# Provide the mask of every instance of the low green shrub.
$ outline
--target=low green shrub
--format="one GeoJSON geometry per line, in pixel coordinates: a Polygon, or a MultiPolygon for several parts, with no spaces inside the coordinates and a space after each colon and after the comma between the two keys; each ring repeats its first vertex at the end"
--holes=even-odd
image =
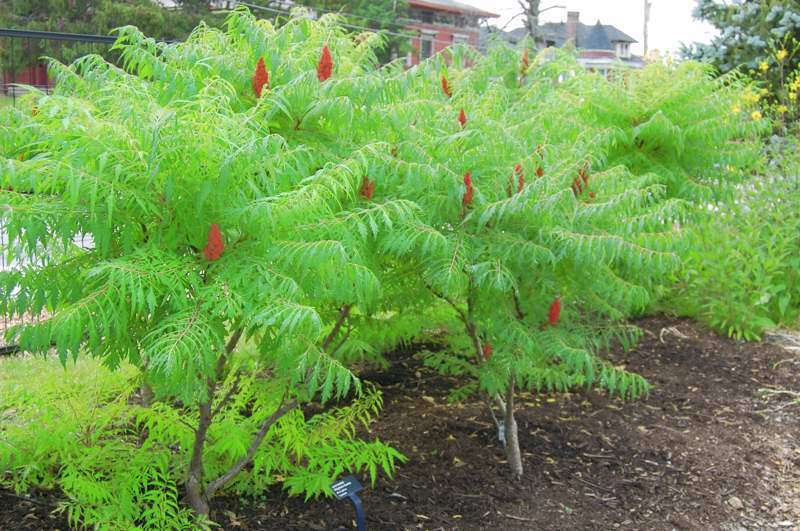
{"type": "MultiPolygon", "coordinates": [[[[60,490],[66,499],[61,505],[72,525],[116,529],[189,529],[209,524],[182,504],[181,491],[194,434],[189,408],[177,408],[160,402],[145,408],[137,394],[142,380],[139,371],[126,363],[114,372],[92,359],[83,359],[64,368],[57,359],[25,357],[0,361],[0,484],[21,493],[32,487],[60,490]]],[[[367,388],[360,398],[350,404],[305,418],[301,409],[292,410],[271,429],[253,458],[253,466],[240,474],[225,488],[227,492],[250,497],[260,495],[271,485],[282,484],[292,494],[310,497],[325,494],[331,481],[345,471],[361,471],[374,481],[380,467],[390,471],[401,455],[380,442],[365,442],[355,437],[359,425],[366,429],[381,407],[381,394],[367,388]]],[[[257,371],[236,380],[230,378],[223,387],[227,391],[235,384],[236,390],[210,430],[205,464],[208,474],[221,474],[244,455],[259,427],[260,411],[270,412],[283,391],[275,394],[274,383],[257,376],[257,371]]],[[[237,359],[236,363],[253,362],[237,359]]]]}
{"type": "Polygon", "coordinates": [[[734,202],[710,204],[707,211],[700,213],[697,226],[691,229],[692,245],[687,247],[681,271],[677,276],[675,288],[661,304],[680,314],[697,318],[732,337],[749,340],[759,339],[770,328],[794,323],[800,315],[800,181],[793,177],[774,176],[756,178],[739,187],[734,202]]]}

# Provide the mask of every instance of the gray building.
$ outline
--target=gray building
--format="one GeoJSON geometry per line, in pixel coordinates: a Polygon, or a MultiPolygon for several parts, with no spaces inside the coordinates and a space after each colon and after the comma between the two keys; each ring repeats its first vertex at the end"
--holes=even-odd
{"type": "MultiPolygon", "coordinates": [[[[607,75],[613,69],[623,67],[642,68],[644,64],[643,57],[632,55],[630,47],[636,40],[613,25],[604,25],[599,20],[593,25],[588,25],[581,22],[579,12],[571,11],[567,13],[567,21],[558,23],[546,23],[539,26],[539,33],[536,39],[536,44],[538,48],[572,46],[578,50],[578,62],[588,69],[607,75]]],[[[514,44],[518,43],[527,36],[527,31],[524,27],[507,32],[497,30],[503,38],[514,44]]]]}

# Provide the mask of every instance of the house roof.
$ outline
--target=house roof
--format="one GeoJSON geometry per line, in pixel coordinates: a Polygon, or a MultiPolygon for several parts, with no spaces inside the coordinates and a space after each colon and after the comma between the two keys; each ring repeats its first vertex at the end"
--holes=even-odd
{"type": "MultiPolygon", "coordinates": [[[[612,25],[602,25],[598,19],[596,24],[591,26],[578,22],[577,27],[577,38],[576,47],[587,49],[613,49],[612,43],[617,42],[623,42],[632,43],[639,42],[612,25]],[[606,46],[606,39],[608,42],[606,46]]],[[[540,26],[542,35],[545,39],[554,41],[557,46],[562,46],[566,41],[566,23],[563,22],[559,23],[546,23],[540,26]]],[[[521,28],[520,38],[525,35],[525,30],[521,28]]],[[[519,30],[513,30],[512,34],[519,30]]]]}
{"type": "Polygon", "coordinates": [[[607,33],[603,25],[598,21],[594,27],[592,27],[585,41],[581,44],[581,48],[592,50],[614,50],[615,48],[611,42],[607,33]]]}
{"type": "Polygon", "coordinates": [[[409,7],[419,7],[459,14],[468,14],[486,18],[496,18],[500,16],[494,13],[488,12],[454,0],[408,0],[409,7]]]}

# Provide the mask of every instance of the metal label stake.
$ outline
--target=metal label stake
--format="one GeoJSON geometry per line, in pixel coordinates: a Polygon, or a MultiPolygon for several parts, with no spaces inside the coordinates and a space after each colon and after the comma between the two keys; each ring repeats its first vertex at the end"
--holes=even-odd
{"type": "Polygon", "coordinates": [[[355,510],[357,527],[358,531],[366,531],[365,518],[362,503],[357,493],[363,490],[363,486],[359,482],[355,476],[349,475],[333,483],[331,488],[335,496],[340,500],[348,498],[355,510]]]}

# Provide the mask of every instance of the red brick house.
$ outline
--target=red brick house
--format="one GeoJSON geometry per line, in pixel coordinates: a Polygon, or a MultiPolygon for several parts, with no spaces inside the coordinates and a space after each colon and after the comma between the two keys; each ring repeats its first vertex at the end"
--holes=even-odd
{"type": "Polygon", "coordinates": [[[451,44],[464,43],[477,47],[479,43],[480,32],[479,23],[486,19],[500,16],[453,0],[408,0],[410,22],[406,25],[407,29],[420,35],[411,39],[412,50],[407,57],[407,66],[413,66],[450,46],[451,44]]]}
{"type": "Polygon", "coordinates": [[[54,85],[54,80],[48,76],[47,67],[44,63],[39,63],[34,66],[27,67],[18,72],[14,73],[4,71],[2,75],[2,82],[0,85],[0,93],[10,93],[17,90],[13,84],[21,84],[34,86],[42,90],[49,91],[54,85]]]}

